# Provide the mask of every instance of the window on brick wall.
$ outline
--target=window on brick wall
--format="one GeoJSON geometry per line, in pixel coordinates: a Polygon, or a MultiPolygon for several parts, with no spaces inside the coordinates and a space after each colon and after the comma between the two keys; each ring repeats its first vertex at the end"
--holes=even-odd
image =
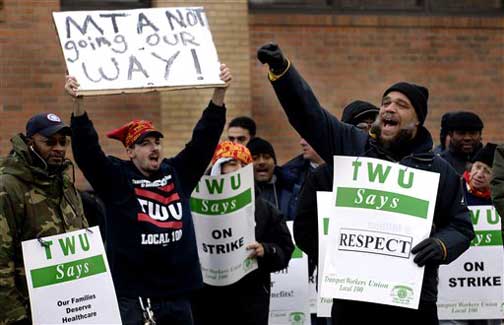
{"type": "Polygon", "coordinates": [[[107,0],[103,1],[97,0],[61,0],[60,3],[61,7],[61,11],[84,10],[103,10],[126,9],[147,8],[151,6],[151,0],[107,0]]]}
{"type": "Polygon", "coordinates": [[[339,13],[349,13],[353,14],[366,13],[381,13],[385,14],[404,13],[414,13],[426,15],[445,14],[486,15],[504,15],[504,0],[403,0],[399,1],[381,0],[249,0],[249,7],[253,10],[289,10],[294,11],[319,10],[325,12],[329,11],[339,13]]]}
{"type": "Polygon", "coordinates": [[[2,0],[0,0],[0,21],[1,23],[4,19],[4,1],[2,0]]]}

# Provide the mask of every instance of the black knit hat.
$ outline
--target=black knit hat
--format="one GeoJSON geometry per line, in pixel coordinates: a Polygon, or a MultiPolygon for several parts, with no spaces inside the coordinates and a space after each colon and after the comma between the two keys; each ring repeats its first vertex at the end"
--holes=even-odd
{"type": "Polygon", "coordinates": [[[272,144],[267,141],[259,137],[254,137],[248,142],[247,147],[250,151],[252,156],[262,154],[269,154],[274,160],[276,165],[277,162],[275,153],[272,144]]]}
{"type": "Polygon", "coordinates": [[[419,121],[421,125],[424,123],[427,113],[428,107],[427,103],[429,95],[428,89],[422,86],[411,83],[404,82],[400,82],[393,85],[387,89],[384,93],[382,97],[384,97],[388,94],[393,91],[397,91],[405,95],[409,99],[415,110],[419,121]]]}
{"type": "Polygon", "coordinates": [[[493,166],[493,163],[495,151],[497,147],[497,145],[493,143],[487,143],[475,156],[472,161],[473,162],[478,162],[476,161],[482,162],[491,167],[493,166]]]}
{"type": "Polygon", "coordinates": [[[360,123],[365,117],[369,116],[373,118],[373,119],[377,116],[379,112],[379,108],[368,102],[357,100],[347,105],[343,110],[341,121],[345,123],[350,123],[348,124],[356,125],[360,123]]]}
{"type": "Polygon", "coordinates": [[[472,112],[464,111],[456,112],[450,114],[448,119],[446,127],[447,131],[480,131],[483,129],[484,125],[482,121],[478,115],[472,112]]]}

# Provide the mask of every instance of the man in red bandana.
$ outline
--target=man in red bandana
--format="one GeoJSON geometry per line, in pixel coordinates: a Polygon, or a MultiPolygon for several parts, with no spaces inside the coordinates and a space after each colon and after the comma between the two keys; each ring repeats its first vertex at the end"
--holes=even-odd
{"type": "Polygon", "coordinates": [[[228,84],[222,88],[215,88],[212,99],[194,129],[192,138],[182,151],[172,158],[163,158],[161,140],[163,134],[154,128],[150,121],[134,120],[119,128],[107,133],[108,137],[123,142],[129,161],[105,155],[98,142],[98,136],[76,93],[79,85],[74,77],[66,77],[65,91],[74,98],[74,109],[71,122],[73,137],[72,147],[75,159],[86,178],[105,203],[107,220],[106,225],[107,252],[117,294],[123,324],[193,324],[189,296],[202,286],[202,277],[199,264],[193,223],[189,203],[190,195],[210,162],[224,127],[226,110],[224,104],[225,93],[232,78],[229,68],[222,64],[220,78],[228,84]]]}

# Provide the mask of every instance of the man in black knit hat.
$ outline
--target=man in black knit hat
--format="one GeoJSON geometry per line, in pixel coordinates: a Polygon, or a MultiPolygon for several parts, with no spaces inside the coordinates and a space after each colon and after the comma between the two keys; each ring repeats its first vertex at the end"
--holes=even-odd
{"type": "Polygon", "coordinates": [[[468,168],[470,163],[479,150],[482,148],[482,130],[484,126],[482,121],[478,115],[471,112],[462,111],[452,113],[448,119],[446,127],[450,140],[448,147],[445,151],[441,153],[441,157],[453,166],[459,175],[462,175],[468,168]]]}
{"type": "Polygon", "coordinates": [[[253,159],[254,177],[257,187],[259,191],[258,195],[280,210],[287,220],[293,220],[295,215],[296,207],[296,196],[299,192],[300,186],[296,184],[295,179],[279,166],[277,164],[276,156],[272,145],[267,141],[259,137],[255,137],[248,142],[247,147],[250,151],[253,159]]]}
{"type": "Polygon", "coordinates": [[[335,117],[322,108],[309,86],[289,61],[284,57],[277,44],[266,44],[258,50],[258,60],[269,65],[269,77],[278,98],[291,124],[301,136],[307,140],[327,163],[332,164],[334,155],[362,156],[382,159],[440,174],[431,235],[413,247],[411,252],[417,265],[425,268],[420,301],[418,310],[378,304],[338,299],[334,300],[332,315],[333,323],[338,325],[383,323],[388,324],[414,324],[423,325],[438,324],[436,301],[437,297],[437,271],[440,264],[448,264],[462,254],[469,246],[474,236],[474,232],[467,207],[464,202],[460,179],[447,162],[432,153],[433,144],[431,135],[423,125],[427,114],[427,102],[429,94],[427,88],[407,82],[399,82],[390,87],[383,93],[381,107],[377,118],[368,134],[352,126],[341,122],[335,117]]]}

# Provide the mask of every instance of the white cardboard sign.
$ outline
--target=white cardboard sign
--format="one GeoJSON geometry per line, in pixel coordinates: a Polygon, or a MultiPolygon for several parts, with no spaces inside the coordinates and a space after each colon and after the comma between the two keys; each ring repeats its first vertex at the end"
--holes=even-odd
{"type": "Polygon", "coordinates": [[[469,206],[476,235],[475,239],[471,242],[471,247],[453,262],[448,265],[441,265],[439,270],[438,303],[438,311],[439,319],[455,320],[460,319],[503,319],[504,315],[502,308],[504,304],[503,287],[502,283],[504,271],[504,254],[502,245],[501,222],[496,210],[493,206],[469,206]]]}
{"type": "Polygon", "coordinates": [[[205,12],[203,7],[180,7],[176,8],[154,8],[127,10],[54,12],[53,17],[69,75],[76,77],[80,85],[79,94],[85,95],[110,94],[128,92],[144,92],[156,90],[222,86],[224,83],[219,79],[220,65],[205,12]]]}
{"type": "Polygon", "coordinates": [[[39,240],[35,239],[22,242],[23,256],[30,299],[32,318],[33,324],[58,324],[69,323],[92,324],[120,324],[121,320],[115,292],[100,232],[98,227],[93,227],[88,230],[81,230],[43,238],[44,247],[39,240]]]}
{"type": "Polygon", "coordinates": [[[409,167],[383,160],[361,157],[334,156],[334,176],[333,197],[330,203],[335,207],[335,215],[330,217],[329,231],[321,292],[321,297],[364,301],[417,309],[421,292],[424,269],[413,262],[412,248],[430,235],[440,174],[409,167]]]}
{"type": "Polygon", "coordinates": [[[258,268],[257,260],[249,258],[250,251],[246,249],[247,245],[255,241],[255,220],[254,216],[255,208],[253,166],[249,164],[235,172],[217,176],[203,176],[191,197],[191,207],[196,235],[198,251],[204,283],[215,286],[225,286],[236,282],[244,276],[258,268]]]}
{"type": "MultiPolygon", "coordinates": [[[[271,287],[270,310],[269,325],[299,324],[311,325],[310,312],[310,303],[308,271],[308,257],[296,246],[289,263],[288,267],[280,271],[271,274],[271,287]]],[[[292,237],[293,231],[293,221],[287,221],[287,225],[292,237]]]]}

